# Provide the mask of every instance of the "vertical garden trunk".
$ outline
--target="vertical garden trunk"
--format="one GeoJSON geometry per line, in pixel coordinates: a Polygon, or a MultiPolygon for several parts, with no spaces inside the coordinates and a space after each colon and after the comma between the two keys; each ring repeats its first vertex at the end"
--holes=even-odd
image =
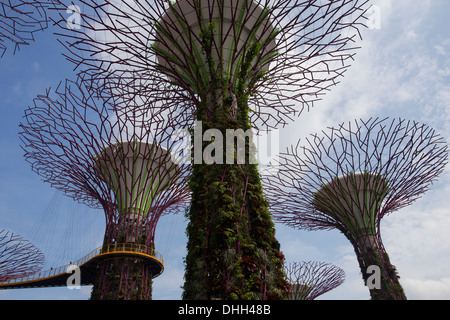
{"type": "Polygon", "coordinates": [[[369,289],[370,295],[372,300],[406,300],[407,298],[399,281],[399,277],[395,267],[390,262],[389,256],[386,252],[380,239],[371,235],[370,234],[371,246],[362,246],[362,240],[357,243],[352,240],[360,267],[364,282],[369,289]]]}
{"type": "MultiPolygon", "coordinates": [[[[255,43],[246,53],[239,83],[235,92],[230,92],[226,81],[212,77],[213,90],[206,95],[198,109],[197,119],[201,125],[201,135],[208,142],[201,142],[201,162],[196,164],[195,157],[190,184],[192,195],[191,205],[186,214],[189,221],[187,232],[188,239],[183,299],[281,299],[287,297],[288,286],[283,269],[284,258],[280,250],[280,246],[275,237],[275,230],[264,195],[257,166],[254,161],[255,157],[252,138],[246,138],[239,134],[236,142],[233,134],[240,131],[248,134],[250,130],[247,99],[253,85],[245,82],[250,64],[260,48],[255,43]],[[245,139],[245,159],[242,159],[242,139],[245,139]],[[214,129],[214,140],[211,133],[210,129],[214,129]]],[[[199,152],[198,137],[193,136],[194,153],[199,152]]],[[[205,39],[213,31],[213,27],[202,32],[205,39]]],[[[208,43],[203,46],[208,57],[208,43]]],[[[211,60],[207,59],[210,66],[210,70],[214,70],[211,60]]]]}

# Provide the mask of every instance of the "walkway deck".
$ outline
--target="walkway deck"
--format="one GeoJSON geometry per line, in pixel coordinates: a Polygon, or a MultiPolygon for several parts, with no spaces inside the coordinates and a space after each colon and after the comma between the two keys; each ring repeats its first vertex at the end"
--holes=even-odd
{"type": "Polygon", "coordinates": [[[31,288],[46,287],[57,287],[66,286],[68,278],[73,274],[73,266],[79,267],[81,274],[81,285],[92,285],[95,277],[95,273],[98,263],[103,260],[118,257],[133,257],[145,260],[150,266],[154,278],[160,275],[164,271],[163,259],[161,255],[153,249],[145,246],[127,243],[125,244],[114,244],[97,248],[84,257],[73,263],[68,265],[45,271],[41,271],[36,273],[20,277],[9,279],[0,283],[0,290],[5,289],[31,288]]]}

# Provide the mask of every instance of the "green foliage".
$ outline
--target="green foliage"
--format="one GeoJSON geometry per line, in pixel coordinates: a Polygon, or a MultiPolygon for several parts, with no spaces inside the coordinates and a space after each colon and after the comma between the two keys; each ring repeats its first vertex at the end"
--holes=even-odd
{"type": "MultiPolygon", "coordinates": [[[[188,239],[188,253],[185,259],[185,280],[183,298],[188,299],[275,299],[283,299],[287,297],[288,286],[283,269],[284,256],[279,250],[279,245],[275,237],[275,230],[268,207],[268,203],[264,197],[259,173],[256,164],[208,164],[194,164],[190,178],[189,187],[192,193],[191,205],[185,214],[189,222],[186,232],[188,239]]],[[[213,128],[220,130],[225,138],[227,129],[250,129],[248,100],[257,82],[264,80],[264,74],[250,75],[252,62],[259,53],[261,45],[255,42],[246,50],[236,86],[228,84],[229,78],[226,74],[216,75],[211,55],[211,43],[215,28],[214,22],[201,26],[201,40],[208,67],[212,90],[201,99],[202,103],[198,108],[197,120],[202,121],[203,131],[213,128]],[[237,112],[232,112],[233,105],[237,106],[237,112]]],[[[246,141],[246,159],[250,158],[249,147],[250,141],[246,141]]],[[[205,141],[203,147],[207,145],[205,141]]]]}
{"type": "Polygon", "coordinates": [[[367,272],[368,266],[378,266],[380,269],[380,282],[381,288],[379,289],[374,288],[370,290],[371,300],[406,300],[406,295],[399,281],[399,277],[395,267],[390,262],[390,258],[384,249],[379,245],[370,248],[367,248],[363,251],[355,249],[363,278],[364,282],[367,283],[367,281],[370,276],[367,272]]]}

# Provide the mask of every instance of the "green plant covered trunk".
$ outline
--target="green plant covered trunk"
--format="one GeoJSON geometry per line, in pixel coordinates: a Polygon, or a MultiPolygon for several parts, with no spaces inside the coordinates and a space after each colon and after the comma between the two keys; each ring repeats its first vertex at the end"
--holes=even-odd
{"type": "Polygon", "coordinates": [[[128,218],[134,214],[126,214],[117,222],[107,222],[107,226],[103,243],[102,252],[104,259],[99,261],[97,268],[91,295],[91,300],[152,300],[152,278],[153,280],[152,268],[148,261],[138,255],[133,256],[133,249],[141,246],[144,248],[153,247],[152,242],[144,225],[134,223],[128,218]],[[109,256],[110,252],[117,253],[109,256]],[[119,252],[127,252],[127,254],[121,253],[119,252]]]}
{"type": "MultiPolygon", "coordinates": [[[[286,293],[286,285],[283,269],[283,256],[279,250],[279,245],[275,237],[274,227],[263,192],[256,164],[236,164],[227,164],[223,155],[223,164],[194,164],[190,184],[192,199],[187,215],[189,222],[187,230],[188,242],[188,253],[186,259],[186,270],[183,299],[282,299],[286,293]]],[[[226,129],[240,129],[239,123],[226,113],[229,106],[224,102],[222,110],[216,110],[216,116],[212,121],[203,122],[203,132],[210,128],[219,129],[226,138],[226,129]]],[[[249,144],[247,143],[247,156],[249,144]]]]}
{"type": "Polygon", "coordinates": [[[148,263],[142,259],[130,258],[120,257],[122,258],[109,259],[102,261],[97,268],[97,274],[91,295],[91,300],[151,300],[152,290],[152,276],[148,263]]]}
{"type": "Polygon", "coordinates": [[[407,298],[399,281],[399,277],[395,267],[390,263],[390,259],[383,246],[380,238],[373,241],[371,247],[364,247],[352,240],[360,267],[364,282],[369,289],[372,300],[406,300],[407,298]]]}

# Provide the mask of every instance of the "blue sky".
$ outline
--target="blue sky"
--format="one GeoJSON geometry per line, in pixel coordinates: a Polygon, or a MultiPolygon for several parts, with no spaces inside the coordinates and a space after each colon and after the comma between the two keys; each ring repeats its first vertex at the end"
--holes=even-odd
{"type": "MultiPolygon", "coordinates": [[[[364,37],[354,63],[340,83],[310,112],[302,114],[296,121],[280,131],[280,150],[310,134],[319,132],[324,128],[355,119],[374,117],[399,117],[424,122],[438,130],[450,142],[450,24],[447,15],[450,10],[450,2],[446,0],[373,0],[380,10],[381,28],[363,31],[364,37]]],[[[13,56],[9,51],[0,61],[0,133],[0,227],[43,243],[45,232],[53,241],[44,245],[49,252],[50,263],[66,263],[82,256],[68,256],[64,262],[63,252],[75,255],[101,242],[103,212],[72,205],[71,200],[61,197],[62,205],[58,212],[58,222],[44,232],[35,232],[37,226],[42,226],[49,216],[43,215],[55,192],[40,180],[23,158],[18,134],[25,108],[32,103],[33,98],[66,78],[74,78],[73,67],[61,54],[64,50],[50,30],[36,34],[36,41],[13,56]],[[78,226],[88,235],[79,249],[80,240],[64,238],[64,231],[78,226]],[[69,243],[63,247],[58,243],[69,243]]],[[[450,299],[450,234],[450,213],[446,202],[450,189],[450,174],[447,168],[433,188],[417,202],[383,219],[381,231],[385,247],[401,277],[400,281],[409,299],[450,299]]],[[[368,289],[363,284],[353,249],[345,237],[337,231],[308,232],[296,230],[277,224],[277,234],[287,261],[316,260],[335,264],[346,271],[346,280],[343,285],[324,295],[319,299],[369,299],[368,289]]],[[[157,249],[165,258],[165,273],[154,281],[154,299],[180,299],[184,272],[182,260],[185,255],[185,217],[181,214],[162,218],[157,229],[157,249]]],[[[64,288],[0,291],[0,299],[89,299],[90,286],[78,290],[64,288]]]]}

